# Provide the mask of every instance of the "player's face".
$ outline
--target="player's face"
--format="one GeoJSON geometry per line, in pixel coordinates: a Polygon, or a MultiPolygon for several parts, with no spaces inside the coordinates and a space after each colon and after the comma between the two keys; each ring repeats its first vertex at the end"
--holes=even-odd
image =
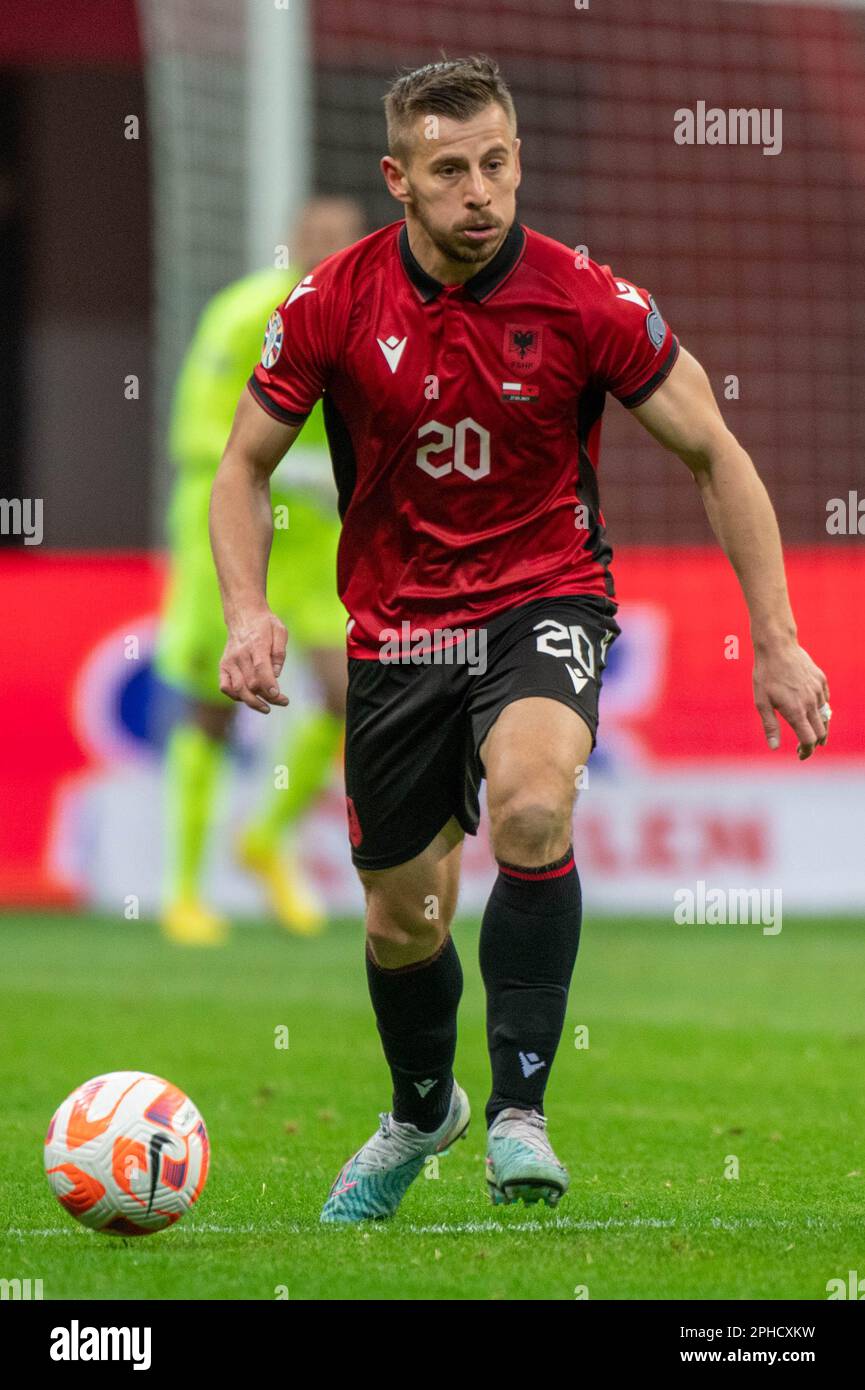
{"type": "Polygon", "coordinates": [[[413,155],[399,182],[406,206],[445,261],[477,269],[495,255],[516,215],[516,190],[520,183],[519,140],[513,137],[506,113],[498,104],[492,104],[467,122],[441,116],[418,119],[413,155]]]}

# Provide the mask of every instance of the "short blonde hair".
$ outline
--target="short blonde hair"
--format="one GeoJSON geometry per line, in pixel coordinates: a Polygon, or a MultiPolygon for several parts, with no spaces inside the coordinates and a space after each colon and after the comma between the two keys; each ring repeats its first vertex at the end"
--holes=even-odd
{"type": "Polygon", "coordinates": [[[516,132],[516,113],[512,97],[495,61],[484,55],[476,55],[468,58],[434,63],[404,73],[395,80],[384,97],[389,154],[405,166],[409,163],[415,139],[415,123],[419,115],[443,115],[465,122],[493,102],[503,107],[515,136],[516,132]]]}

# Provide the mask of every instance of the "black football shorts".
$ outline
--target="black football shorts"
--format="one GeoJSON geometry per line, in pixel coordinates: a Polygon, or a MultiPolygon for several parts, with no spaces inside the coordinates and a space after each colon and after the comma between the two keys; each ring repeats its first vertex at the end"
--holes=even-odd
{"type": "Polygon", "coordinates": [[[580,714],[596,739],[599,693],[609,644],[620,634],[612,599],[590,596],[567,596],[533,600],[499,615],[456,645],[452,662],[409,664],[349,657],[344,770],[352,861],[358,869],[386,869],[410,860],[425,849],[454,815],[467,833],[476,835],[480,818],[479,789],[485,773],[478,750],[503,707],[528,695],[559,699],[580,714]]]}

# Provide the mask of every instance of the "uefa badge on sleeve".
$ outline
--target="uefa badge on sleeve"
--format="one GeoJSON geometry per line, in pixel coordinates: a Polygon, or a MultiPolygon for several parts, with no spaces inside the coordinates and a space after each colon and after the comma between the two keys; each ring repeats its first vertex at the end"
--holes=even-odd
{"type": "Polygon", "coordinates": [[[653,297],[649,296],[651,311],[646,320],[646,328],[649,339],[656,351],[660,348],[666,335],[666,326],[653,297]]]}
{"type": "Polygon", "coordinates": [[[276,363],[279,357],[283,342],[284,328],[282,319],[279,310],[275,310],[268,321],[263,343],[261,359],[262,365],[267,369],[271,369],[276,363]]]}

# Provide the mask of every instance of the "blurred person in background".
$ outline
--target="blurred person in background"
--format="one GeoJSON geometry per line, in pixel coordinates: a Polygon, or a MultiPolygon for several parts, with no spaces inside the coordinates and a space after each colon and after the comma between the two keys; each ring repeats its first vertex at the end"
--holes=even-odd
{"type": "MultiPolygon", "coordinates": [[[[216,795],[236,706],[219,691],[218,672],[226,634],[208,535],[208,505],[212,482],[226,443],[239,396],[261,351],[262,327],[272,310],[320,261],[364,236],[362,208],[349,198],[316,197],[303,208],[291,242],[292,264],[288,269],[261,269],[219,291],[205,308],[179,374],[172,411],[168,446],[176,474],[169,514],[171,568],[155,661],[160,678],[186,696],[185,713],[170,733],[167,749],[167,865],[161,928],[168,937],[185,945],[218,945],[226,938],[227,923],[202,897],[202,873],[216,805],[216,795]]],[[[320,400],[306,420],[302,439],[273,474],[272,502],[281,525],[275,526],[268,578],[268,598],[319,682],[324,704],[296,718],[279,761],[290,769],[287,788],[270,787],[236,844],[239,861],[262,880],[275,915],[292,932],[312,935],[324,927],[324,908],[304,875],[297,854],[295,833],[301,817],[328,782],[343,732],[346,676],[345,629],[347,615],[335,592],[336,551],[341,527],[320,400]]]]}

